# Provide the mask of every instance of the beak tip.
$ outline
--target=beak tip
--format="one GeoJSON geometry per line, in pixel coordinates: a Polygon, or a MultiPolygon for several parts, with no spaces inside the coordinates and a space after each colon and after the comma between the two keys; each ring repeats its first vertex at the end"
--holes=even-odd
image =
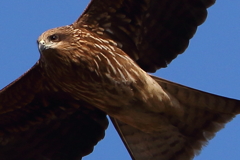
{"type": "Polygon", "coordinates": [[[39,52],[40,51],[41,53],[44,49],[44,44],[43,46],[40,42],[38,45],[39,52]]]}

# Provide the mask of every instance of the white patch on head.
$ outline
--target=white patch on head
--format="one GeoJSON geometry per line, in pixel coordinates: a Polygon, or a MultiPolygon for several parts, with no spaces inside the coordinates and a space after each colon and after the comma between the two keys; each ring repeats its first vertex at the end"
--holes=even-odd
{"type": "Polygon", "coordinates": [[[46,41],[42,40],[40,41],[39,42],[39,43],[44,45],[46,43],[44,42],[46,41]]]}

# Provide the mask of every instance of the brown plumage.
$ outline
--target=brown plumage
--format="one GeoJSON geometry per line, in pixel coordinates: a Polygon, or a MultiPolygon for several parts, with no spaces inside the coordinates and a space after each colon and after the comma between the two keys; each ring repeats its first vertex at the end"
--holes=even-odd
{"type": "Polygon", "coordinates": [[[93,0],[79,19],[71,25],[52,29],[45,32],[38,38],[40,57],[39,61],[26,73],[21,77],[0,91],[0,156],[4,159],[80,159],[91,152],[93,148],[104,136],[104,132],[108,124],[106,114],[110,115],[114,124],[133,159],[140,160],[150,159],[177,160],[190,160],[210,138],[240,111],[240,101],[214,95],[199,91],[155,77],[149,75],[145,72],[154,72],[158,69],[164,67],[187,48],[190,39],[194,34],[198,26],[205,21],[207,13],[206,9],[213,4],[214,0],[197,0],[193,1],[187,0],[172,1],[142,0],[119,0],[113,1],[101,0],[93,0]]]}

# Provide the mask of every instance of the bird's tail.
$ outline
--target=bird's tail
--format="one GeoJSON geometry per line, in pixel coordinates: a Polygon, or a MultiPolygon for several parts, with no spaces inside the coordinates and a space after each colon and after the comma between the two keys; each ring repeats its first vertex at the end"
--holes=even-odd
{"type": "Polygon", "coordinates": [[[240,113],[240,101],[207,93],[181,85],[162,79],[152,76],[153,79],[167,92],[176,98],[179,102],[184,111],[183,117],[174,116],[165,114],[174,129],[169,131],[150,133],[145,133],[116,119],[111,118],[114,125],[133,159],[138,160],[188,160],[192,159],[194,155],[198,154],[204,144],[206,144],[209,139],[213,138],[216,132],[223,128],[226,123],[236,116],[236,114],[240,113]]]}

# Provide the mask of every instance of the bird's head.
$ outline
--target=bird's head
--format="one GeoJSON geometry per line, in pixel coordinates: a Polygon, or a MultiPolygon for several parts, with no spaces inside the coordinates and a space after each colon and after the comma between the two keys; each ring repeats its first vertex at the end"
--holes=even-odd
{"type": "Polygon", "coordinates": [[[37,41],[38,45],[38,47],[41,57],[40,59],[46,63],[49,61],[53,62],[54,61],[59,61],[60,59],[64,60],[66,56],[70,56],[66,54],[68,54],[74,46],[72,46],[74,40],[73,39],[73,28],[70,26],[63,26],[65,27],[60,27],[51,29],[46,31],[40,35],[37,41]]]}
{"type": "Polygon", "coordinates": [[[64,45],[64,43],[69,43],[69,42],[71,35],[71,30],[70,32],[71,27],[67,26],[63,26],[65,27],[60,27],[51,29],[46,31],[40,35],[37,41],[39,50],[41,54],[45,54],[43,53],[49,50],[57,49],[60,45],[64,45]]]}

